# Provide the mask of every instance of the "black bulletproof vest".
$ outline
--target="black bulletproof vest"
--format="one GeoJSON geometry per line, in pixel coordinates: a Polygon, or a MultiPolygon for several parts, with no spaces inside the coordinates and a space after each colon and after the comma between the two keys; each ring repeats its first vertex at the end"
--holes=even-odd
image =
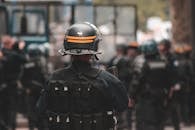
{"type": "Polygon", "coordinates": [[[105,102],[105,96],[103,91],[102,90],[102,84],[95,79],[93,78],[86,77],[86,76],[82,74],[78,75],[71,80],[70,81],[54,80],[50,81],[49,84],[49,106],[48,104],[49,110],[51,110],[56,112],[60,112],[67,113],[65,112],[82,113],[91,113],[103,111],[101,110],[104,106],[103,102],[105,102]]]}
{"type": "Polygon", "coordinates": [[[144,71],[145,71],[146,79],[145,78],[146,83],[148,83],[151,87],[156,88],[160,88],[165,87],[168,80],[167,81],[168,77],[168,73],[167,66],[166,62],[160,60],[158,61],[147,61],[146,66],[147,66],[144,71]]]}
{"type": "Polygon", "coordinates": [[[168,89],[169,83],[169,73],[168,71],[166,62],[165,62],[161,60],[149,60],[151,61],[146,61],[146,62],[143,69],[144,81],[144,87],[142,89],[141,94],[141,98],[143,95],[143,98],[151,98],[152,100],[156,100],[163,99],[165,97],[167,89],[168,89]]]}
{"type": "Polygon", "coordinates": [[[84,130],[82,129],[89,130],[106,130],[110,128],[113,128],[114,124],[113,116],[113,112],[105,109],[108,104],[108,102],[102,88],[103,87],[103,83],[99,82],[96,78],[97,77],[89,77],[83,74],[77,74],[76,76],[72,78],[73,79],[68,81],[58,80],[51,80],[49,83],[48,98],[49,96],[48,111],[48,117],[50,128],[51,130],[55,129],[76,130],[84,130]]]}

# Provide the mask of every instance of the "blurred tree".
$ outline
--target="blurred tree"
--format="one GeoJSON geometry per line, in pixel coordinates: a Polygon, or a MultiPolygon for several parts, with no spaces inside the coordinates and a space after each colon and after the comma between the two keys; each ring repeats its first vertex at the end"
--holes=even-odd
{"type": "Polygon", "coordinates": [[[154,16],[158,16],[165,20],[169,18],[169,16],[167,12],[168,8],[168,1],[164,0],[137,0],[138,12],[139,26],[141,29],[145,29],[145,25],[148,17],[154,16]]]}
{"type": "Polygon", "coordinates": [[[168,9],[169,10],[168,4],[168,0],[95,0],[94,3],[105,4],[136,4],[138,8],[138,16],[139,22],[138,24],[140,29],[145,29],[146,22],[148,17],[154,16],[158,16],[162,18],[163,19],[168,19],[169,17],[168,9]]]}
{"type": "Polygon", "coordinates": [[[171,18],[173,26],[172,30],[173,36],[173,43],[181,44],[186,43],[191,43],[191,28],[190,5],[191,7],[190,1],[192,0],[170,0],[170,5],[171,18]]]}

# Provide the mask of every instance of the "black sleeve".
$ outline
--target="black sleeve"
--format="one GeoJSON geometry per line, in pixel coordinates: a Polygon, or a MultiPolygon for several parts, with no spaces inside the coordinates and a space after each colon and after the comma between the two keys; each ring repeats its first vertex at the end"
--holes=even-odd
{"type": "Polygon", "coordinates": [[[121,112],[127,109],[128,105],[128,99],[127,92],[125,88],[119,79],[117,79],[114,75],[110,74],[107,72],[103,72],[103,74],[102,74],[105,81],[107,82],[108,86],[106,90],[109,96],[110,95],[111,95],[112,101],[113,106],[114,108],[117,112],[121,112]]]}
{"type": "Polygon", "coordinates": [[[47,109],[48,101],[48,92],[49,88],[48,84],[51,79],[52,79],[53,75],[51,75],[47,80],[42,91],[41,90],[40,96],[38,100],[36,105],[37,113],[41,115],[44,115],[47,109]]]}
{"type": "Polygon", "coordinates": [[[15,55],[20,62],[23,63],[27,62],[27,59],[24,53],[18,53],[20,52],[16,53],[15,54],[15,55]]]}
{"type": "Polygon", "coordinates": [[[38,115],[44,115],[47,108],[47,95],[48,95],[46,90],[43,89],[40,96],[38,102],[37,100],[36,108],[38,115]]]}
{"type": "Polygon", "coordinates": [[[128,108],[128,99],[127,92],[125,88],[121,82],[119,82],[114,85],[113,83],[113,94],[114,108],[117,110],[115,111],[122,112],[128,108]]]}
{"type": "Polygon", "coordinates": [[[133,98],[131,99],[136,100],[140,93],[143,85],[145,84],[145,78],[146,78],[145,76],[148,72],[148,68],[145,62],[141,62],[143,63],[135,63],[132,69],[132,78],[129,89],[128,93],[129,93],[130,98],[133,98]]]}

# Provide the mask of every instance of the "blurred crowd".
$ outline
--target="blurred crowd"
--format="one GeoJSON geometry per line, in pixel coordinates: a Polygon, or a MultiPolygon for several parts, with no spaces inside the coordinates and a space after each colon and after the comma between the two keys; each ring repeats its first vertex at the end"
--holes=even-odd
{"type": "Polygon", "coordinates": [[[136,122],[135,128],[138,130],[163,130],[166,125],[170,125],[174,127],[175,130],[180,130],[181,125],[190,126],[195,120],[195,106],[193,102],[195,101],[194,76],[194,70],[192,61],[191,56],[192,47],[188,44],[184,44],[172,46],[171,42],[165,39],[157,43],[153,40],[149,40],[144,42],[140,44],[136,42],[131,42],[127,45],[128,44],[123,44],[116,46],[116,51],[117,53],[106,67],[116,66],[118,73],[118,77],[125,85],[130,98],[129,105],[129,110],[123,113],[119,118],[118,129],[132,129],[132,122],[136,122]]]}
{"type": "MultiPolygon", "coordinates": [[[[186,44],[172,46],[171,42],[168,40],[163,40],[158,43],[153,40],[150,40],[140,44],[135,41],[125,44],[116,45],[116,54],[108,63],[100,64],[107,70],[118,77],[123,83],[129,95],[129,109],[123,113],[118,118],[118,130],[131,130],[133,122],[136,122],[136,126],[137,130],[142,130],[143,128],[151,130],[150,128],[154,126],[158,126],[159,130],[164,128],[165,125],[173,125],[175,130],[180,130],[181,121],[185,125],[190,126],[195,120],[195,104],[193,103],[195,100],[195,89],[193,85],[195,81],[194,70],[191,55],[192,49],[190,45],[186,44]]],[[[38,128],[41,123],[35,109],[36,103],[39,97],[41,91],[51,70],[49,67],[49,61],[48,50],[39,45],[32,44],[26,47],[25,42],[16,40],[9,36],[4,36],[1,38],[0,51],[0,125],[0,130],[14,129],[17,127],[16,118],[17,113],[21,113],[28,118],[28,125],[31,130],[38,128]]],[[[100,66],[97,61],[93,61],[95,66],[100,66]]]]}
{"type": "Polygon", "coordinates": [[[17,113],[21,113],[28,118],[29,126],[30,130],[33,130],[36,126],[37,128],[38,120],[35,110],[35,105],[37,101],[48,74],[47,54],[45,50],[41,46],[37,45],[29,45],[27,48],[24,41],[18,41],[13,38],[9,36],[2,36],[1,42],[0,59],[0,117],[0,130],[16,129],[16,117],[17,113]]]}

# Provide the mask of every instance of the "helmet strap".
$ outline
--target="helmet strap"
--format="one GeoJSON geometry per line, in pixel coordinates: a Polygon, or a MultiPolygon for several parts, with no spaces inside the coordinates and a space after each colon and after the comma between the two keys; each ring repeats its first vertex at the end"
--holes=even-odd
{"type": "Polygon", "coordinates": [[[98,61],[100,59],[96,56],[98,55],[92,55],[91,59],[93,60],[91,61],[98,61]]]}

